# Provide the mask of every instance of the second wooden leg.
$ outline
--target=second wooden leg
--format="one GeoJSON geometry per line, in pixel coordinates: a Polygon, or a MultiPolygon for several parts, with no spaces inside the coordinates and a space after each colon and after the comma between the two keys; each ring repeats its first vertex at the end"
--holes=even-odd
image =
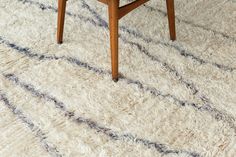
{"type": "Polygon", "coordinates": [[[167,8],[168,19],[169,23],[170,39],[172,40],[176,40],[176,36],[175,21],[175,15],[174,4],[174,0],[166,0],[167,8]]]}
{"type": "Polygon", "coordinates": [[[61,44],[63,41],[63,36],[64,24],[65,18],[66,2],[68,0],[58,0],[58,14],[57,29],[57,43],[61,44]]]}
{"type": "Polygon", "coordinates": [[[119,21],[118,16],[119,4],[119,0],[109,0],[108,6],[109,14],[109,20],[110,38],[111,56],[112,74],[112,78],[115,82],[118,81],[118,23],[119,21]]]}

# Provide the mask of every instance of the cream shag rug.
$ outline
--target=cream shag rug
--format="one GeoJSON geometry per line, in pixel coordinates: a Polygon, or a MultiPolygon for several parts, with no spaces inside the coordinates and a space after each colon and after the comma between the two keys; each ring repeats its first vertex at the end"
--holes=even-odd
{"type": "MultiPolygon", "coordinates": [[[[165,0],[157,1],[153,0],[138,9],[120,21],[120,70],[122,77],[118,83],[111,81],[110,70],[109,35],[107,21],[107,7],[95,0],[69,0],[66,18],[64,45],[57,45],[55,39],[57,11],[57,2],[49,0],[0,0],[0,157],[45,157],[49,156],[58,157],[133,157],[236,157],[236,16],[236,0],[176,0],[177,34],[178,40],[174,42],[169,41],[168,29],[165,4],[165,0]]],[[[128,2],[123,0],[122,4],[128,2]]]]}

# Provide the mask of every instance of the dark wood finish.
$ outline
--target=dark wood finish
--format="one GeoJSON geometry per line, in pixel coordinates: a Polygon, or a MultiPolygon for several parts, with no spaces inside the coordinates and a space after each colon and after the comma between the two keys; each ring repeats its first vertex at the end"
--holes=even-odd
{"type": "Polygon", "coordinates": [[[64,26],[65,16],[66,4],[66,0],[58,0],[58,13],[57,28],[57,43],[61,44],[63,41],[63,36],[64,26]]]}
{"type": "MultiPolygon", "coordinates": [[[[121,7],[119,5],[120,0],[97,0],[103,3],[108,5],[109,22],[110,36],[111,59],[112,73],[112,78],[114,81],[118,81],[118,75],[119,77],[118,70],[118,64],[119,60],[118,53],[118,37],[119,37],[118,33],[118,29],[119,19],[120,19],[136,8],[150,0],[137,0],[121,7]]],[[[63,40],[63,33],[65,17],[66,4],[66,0],[58,0],[58,13],[57,42],[62,44],[63,40]]],[[[168,21],[169,25],[170,39],[172,40],[176,40],[175,20],[174,1],[175,0],[166,0],[167,9],[168,21]]]]}
{"type": "Polygon", "coordinates": [[[175,17],[174,4],[174,0],[166,0],[167,8],[168,19],[169,25],[170,39],[174,41],[175,39],[176,41],[176,37],[175,22],[175,17]]]}

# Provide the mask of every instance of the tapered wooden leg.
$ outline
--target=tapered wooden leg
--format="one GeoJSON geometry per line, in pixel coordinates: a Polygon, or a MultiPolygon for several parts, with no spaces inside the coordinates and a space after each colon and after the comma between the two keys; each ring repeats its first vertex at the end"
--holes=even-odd
{"type": "Polygon", "coordinates": [[[68,0],[58,0],[58,14],[57,29],[57,43],[61,44],[63,41],[63,36],[64,24],[65,18],[66,2],[68,0]]]}
{"type": "Polygon", "coordinates": [[[116,83],[118,80],[118,23],[119,19],[118,18],[119,0],[109,0],[108,4],[109,16],[109,20],[110,38],[111,56],[112,74],[112,78],[116,83]]]}
{"type": "Polygon", "coordinates": [[[174,4],[174,0],[166,0],[167,8],[168,19],[169,23],[170,39],[174,41],[175,39],[176,41],[176,36],[175,21],[175,15],[174,4]]]}

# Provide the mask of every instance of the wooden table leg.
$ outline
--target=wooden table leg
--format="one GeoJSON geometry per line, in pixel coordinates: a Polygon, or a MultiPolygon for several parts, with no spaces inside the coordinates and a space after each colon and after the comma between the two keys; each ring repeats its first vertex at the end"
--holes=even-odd
{"type": "Polygon", "coordinates": [[[174,0],[166,0],[167,8],[168,19],[169,23],[170,39],[174,41],[175,39],[176,41],[176,36],[175,21],[175,15],[174,4],[174,0]]]}
{"type": "Polygon", "coordinates": [[[119,0],[109,0],[108,2],[109,20],[110,38],[111,56],[112,74],[112,78],[116,83],[118,80],[118,31],[119,13],[119,0]]]}
{"type": "Polygon", "coordinates": [[[66,2],[68,0],[58,0],[58,14],[57,29],[57,43],[61,44],[63,41],[63,36],[64,24],[65,18],[66,2]]]}

